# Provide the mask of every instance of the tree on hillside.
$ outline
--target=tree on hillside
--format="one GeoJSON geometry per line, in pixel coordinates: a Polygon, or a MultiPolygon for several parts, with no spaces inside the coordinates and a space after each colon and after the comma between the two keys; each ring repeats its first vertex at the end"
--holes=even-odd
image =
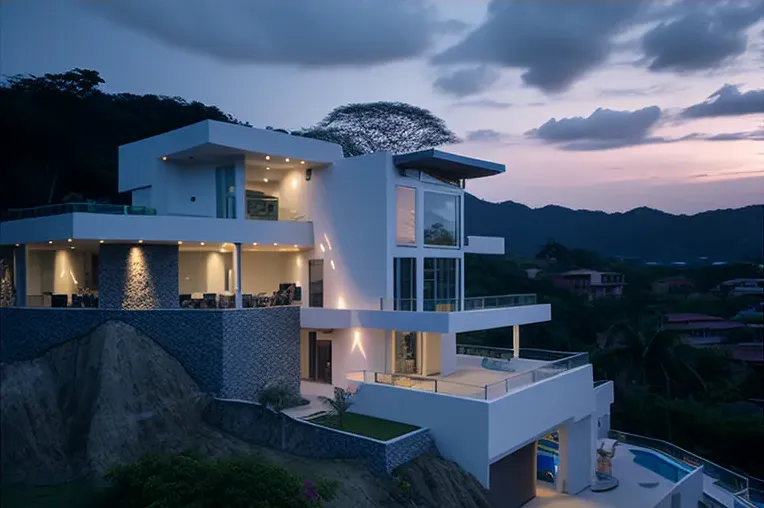
{"type": "Polygon", "coordinates": [[[315,126],[294,133],[293,134],[340,143],[347,157],[376,152],[404,153],[437,146],[459,142],[459,138],[447,127],[445,121],[425,109],[401,102],[355,103],[337,107],[315,126]]]}
{"type": "Polygon", "coordinates": [[[117,194],[117,164],[118,146],[207,119],[238,123],[234,118],[214,107],[197,102],[188,102],[180,98],[153,95],[117,94],[106,93],[100,88],[104,81],[97,71],[85,69],[73,69],[63,73],[50,73],[42,76],[20,75],[10,77],[0,84],[0,134],[3,140],[0,162],[5,180],[0,188],[0,202],[3,208],[34,206],[60,201],[67,195],[80,194],[83,198],[124,202],[128,197],[117,194]]]}

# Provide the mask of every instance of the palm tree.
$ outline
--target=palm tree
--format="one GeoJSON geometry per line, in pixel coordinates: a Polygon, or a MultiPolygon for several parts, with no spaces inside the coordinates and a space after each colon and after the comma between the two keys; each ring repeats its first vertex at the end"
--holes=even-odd
{"type": "Polygon", "coordinates": [[[321,396],[320,400],[326,403],[330,406],[330,414],[334,415],[337,419],[338,423],[340,429],[344,428],[344,419],[345,415],[352,404],[351,398],[353,394],[339,387],[334,387],[334,397],[332,398],[321,396]]]}

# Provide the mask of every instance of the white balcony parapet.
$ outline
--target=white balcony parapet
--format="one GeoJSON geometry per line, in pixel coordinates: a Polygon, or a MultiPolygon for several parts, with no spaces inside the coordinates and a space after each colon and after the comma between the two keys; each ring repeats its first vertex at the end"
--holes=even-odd
{"type": "Polygon", "coordinates": [[[426,376],[368,371],[348,372],[347,380],[356,382],[380,384],[463,397],[486,400],[494,400],[514,391],[584,365],[588,363],[588,354],[528,349],[520,349],[519,358],[515,358],[513,349],[489,348],[457,345],[457,354],[473,357],[463,362],[461,372],[475,372],[481,369],[498,373],[503,380],[482,384],[451,380],[448,376],[426,376]],[[516,370],[508,366],[516,364],[521,366],[516,370]]]}
{"type": "MultiPolygon", "coordinates": [[[[510,294],[506,295],[473,297],[464,298],[463,306],[459,298],[444,299],[423,299],[422,304],[422,310],[426,312],[454,312],[516,307],[537,304],[537,296],[533,294],[510,294]]],[[[380,298],[380,310],[417,311],[417,300],[405,298],[380,298]]]]}

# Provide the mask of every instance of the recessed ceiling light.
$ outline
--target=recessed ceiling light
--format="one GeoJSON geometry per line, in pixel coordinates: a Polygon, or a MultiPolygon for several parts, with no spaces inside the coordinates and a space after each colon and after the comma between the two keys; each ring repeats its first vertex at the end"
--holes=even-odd
{"type": "Polygon", "coordinates": [[[251,245],[256,246],[258,245],[257,242],[252,242],[254,243],[251,245]]]}
{"type": "Polygon", "coordinates": [[[71,246],[70,249],[74,250],[75,248],[75,246],[71,246]]]}
{"type": "Polygon", "coordinates": [[[304,165],[305,163],[305,161],[304,160],[299,163],[304,165]]]}
{"type": "Polygon", "coordinates": [[[267,170],[265,171],[270,171],[271,168],[269,167],[264,168],[267,170]]]}
{"type": "Polygon", "coordinates": [[[165,160],[166,162],[167,158],[166,156],[162,156],[161,158],[164,162],[165,160]]]}
{"type": "Polygon", "coordinates": [[[278,243],[273,243],[274,246],[278,246],[278,243]]]}
{"type": "Polygon", "coordinates": [[[294,245],[292,246],[296,248],[299,246],[296,244],[294,245]]]}
{"type": "Polygon", "coordinates": [[[20,244],[16,243],[18,244],[15,244],[15,247],[20,247],[20,244]]]}
{"type": "Polygon", "coordinates": [[[265,158],[266,160],[270,160],[270,156],[268,155],[266,155],[265,158]]]}
{"type": "Polygon", "coordinates": [[[104,243],[104,240],[100,240],[99,243],[102,244],[104,243]]]}
{"type": "Polygon", "coordinates": [[[269,181],[268,178],[264,178],[263,181],[267,183],[269,181]]]}
{"type": "Polygon", "coordinates": [[[71,243],[73,241],[72,238],[68,238],[67,241],[69,243],[71,243]]]}
{"type": "Polygon", "coordinates": [[[48,244],[53,244],[53,241],[48,241],[48,244]]]}
{"type": "Polygon", "coordinates": [[[200,242],[200,245],[203,246],[205,245],[205,242],[200,242]]]}
{"type": "Polygon", "coordinates": [[[285,162],[288,162],[286,163],[290,162],[290,159],[289,158],[285,158],[285,162]]]}
{"type": "Polygon", "coordinates": [[[176,242],[179,244],[177,245],[180,245],[184,242],[181,241],[176,242]]]}
{"type": "Polygon", "coordinates": [[[143,242],[142,238],[141,240],[138,240],[139,245],[140,244],[144,243],[143,242]]]}

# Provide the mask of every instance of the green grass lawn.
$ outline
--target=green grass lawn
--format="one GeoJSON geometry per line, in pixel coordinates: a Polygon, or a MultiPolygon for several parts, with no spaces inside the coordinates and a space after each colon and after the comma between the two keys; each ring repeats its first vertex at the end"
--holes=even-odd
{"type": "Polygon", "coordinates": [[[83,483],[70,483],[61,485],[43,486],[26,486],[20,485],[0,488],[0,507],[5,508],[91,508],[95,507],[99,496],[93,488],[83,483]]]}
{"type": "Polygon", "coordinates": [[[384,441],[389,440],[413,431],[418,430],[419,427],[397,422],[367,416],[353,413],[346,413],[344,418],[343,427],[339,428],[339,423],[335,415],[326,415],[311,419],[310,422],[323,426],[337,429],[356,434],[384,441]]]}

